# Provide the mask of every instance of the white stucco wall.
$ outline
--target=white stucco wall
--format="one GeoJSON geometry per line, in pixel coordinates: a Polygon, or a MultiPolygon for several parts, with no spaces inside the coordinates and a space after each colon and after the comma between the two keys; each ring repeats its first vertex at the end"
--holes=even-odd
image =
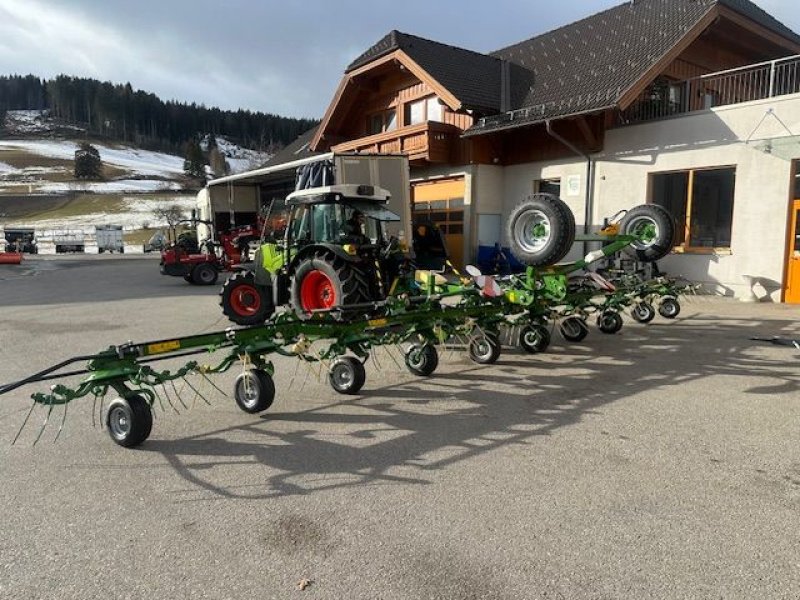
{"type": "MultiPolygon", "coordinates": [[[[651,123],[614,129],[607,132],[604,150],[595,156],[593,227],[618,211],[647,202],[649,174],[696,168],[736,166],[736,179],[731,250],[711,255],[671,255],[659,263],[664,270],[705,284],[725,294],[746,297],[753,292],[743,276],[759,277],[764,282],[755,287],[756,295],[780,301],[785,260],[788,203],[792,194],[792,158],[800,158],[800,142],[795,156],[780,157],[762,152],[754,147],[762,140],[790,135],[788,131],[800,135],[800,94],[724,107],[651,123]],[[765,116],[770,108],[775,116],[765,116]],[[744,142],[752,135],[750,145],[744,142]]],[[[563,198],[574,212],[579,231],[583,225],[586,178],[586,160],[577,157],[573,160],[512,166],[504,168],[504,219],[514,205],[531,192],[534,179],[561,178],[563,198]],[[567,195],[566,182],[569,175],[581,175],[581,190],[574,196],[567,195]]],[[[494,201],[481,191],[477,206],[494,201]]]]}

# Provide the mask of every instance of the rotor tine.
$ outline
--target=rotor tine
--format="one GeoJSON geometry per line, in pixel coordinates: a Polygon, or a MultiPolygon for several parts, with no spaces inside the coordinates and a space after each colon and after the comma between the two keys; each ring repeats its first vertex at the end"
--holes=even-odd
{"type": "MultiPolygon", "coordinates": [[[[396,359],[392,350],[391,351],[392,346],[391,345],[387,345],[383,348],[385,348],[387,354],[390,358],[397,368],[399,370],[402,368],[396,359]]],[[[399,347],[395,346],[398,350],[399,351],[399,347]]],[[[402,352],[399,353],[402,355],[402,352]]]]}
{"type": "MultiPolygon", "coordinates": [[[[154,395],[158,401],[162,412],[166,412],[166,410],[164,406],[163,401],[161,397],[158,393],[156,389],[156,387],[151,385],[152,386],[148,386],[152,389],[154,395]]],[[[155,414],[155,411],[152,412],[155,414]]]]}
{"type": "Polygon", "coordinates": [[[99,409],[98,414],[100,418],[100,427],[102,431],[104,428],[103,412],[105,397],[106,397],[106,393],[104,393],[101,398],[100,401],[99,409]]]}
{"type": "Polygon", "coordinates": [[[93,396],[92,417],[92,422],[93,428],[96,428],[96,407],[99,394],[95,393],[93,396]]]}
{"type": "Polygon", "coordinates": [[[31,407],[26,416],[22,424],[17,433],[12,441],[11,445],[13,446],[17,441],[26,425],[32,413],[37,405],[37,403],[33,402],[31,407]]]}
{"type": "Polygon", "coordinates": [[[206,374],[201,372],[200,375],[214,388],[221,394],[226,398],[230,398],[230,396],[216,385],[213,382],[206,374]]]}
{"type": "Polygon", "coordinates": [[[47,412],[44,420],[37,436],[32,445],[35,446],[40,439],[45,430],[47,425],[54,406],[51,396],[47,412]]]}
{"type": "Polygon", "coordinates": [[[173,403],[163,382],[162,381],[161,385],[164,396],[167,401],[167,402],[176,414],[180,414],[180,413],[173,403]]]}
{"type": "Polygon", "coordinates": [[[170,382],[172,389],[181,405],[183,406],[185,410],[188,410],[189,408],[184,402],[181,397],[174,383],[174,379],[169,381],[170,382]]]}
{"type": "Polygon", "coordinates": [[[293,387],[300,365],[300,360],[302,359],[297,358],[296,361],[296,366],[294,372],[292,376],[289,384],[288,389],[293,389],[293,387]]]}
{"type": "Polygon", "coordinates": [[[196,388],[190,383],[185,378],[185,381],[186,385],[192,389],[195,393],[195,398],[194,396],[193,402],[197,402],[196,401],[198,397],[202,399],[207,405],[211,406],[212,404],[201,394],[197,388],[196,388]]]}
{"type": "Polygon", "coordinates": [[[53,444],[57,442],[60,436],[64,426],[66,419],[67,415],[67,411],[69,403],[64,403],[64,409],[61,421],[56,435],[53,441],[53,444]]]}
{"type": "Polygon", "coordinates": [[[303,361],[306,368],[306,374],[301,385],[301,390],[304,389],[309,377],[313,370],[310,364],[310,363],[311,362],[304,358],[303,361]]]}
{"type": "Polygon", "coordinates": [[[383,369],[382,363],[378,360],[377,353],[378,355],[378,349],[376,348],[372,348],[370,354],[375,364],[378,371],[382,371],[383,369]]]}

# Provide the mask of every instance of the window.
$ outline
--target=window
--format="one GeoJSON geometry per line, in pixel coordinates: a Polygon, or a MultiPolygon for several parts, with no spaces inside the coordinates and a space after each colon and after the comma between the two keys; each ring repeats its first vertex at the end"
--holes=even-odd
{"type": "Polygon", "coordinates": [[[693,170],[651,175],[652,202],[667,209],[677,221],[677,247],[689,250],[709,251],[713,249],[730,248],[732,225],[735,179],[735,168],[721,168],[717,169],[693,170]]]}
{"type": "Polygon", "coordinates": [[[409,126],[419,124],[424,122],[425,114],[425,100],[413,102],[405,105],[404,116],[404,125],[409,126]]]}
{"type": "Polygon", "coordinates": [[[423,99],[405,104],[404,109],[404,126],[408,126],[420,124],[427,121],[444,122],[444,107],[434,95],[423,99]]]}
{"type": "Polygon", "coordinates": [[[426,100],[427,110],[427,121],[443,122],[443,107],[436,98],[430,98],[426,100]]]}
{"type": "Polygon", "coordinates": [[[395,110],[389,110],[370,115],[367,120],[367,131],[368,135],[378,134],[387,131],[395,130],[397,123],[396,113],[395,110]]]}

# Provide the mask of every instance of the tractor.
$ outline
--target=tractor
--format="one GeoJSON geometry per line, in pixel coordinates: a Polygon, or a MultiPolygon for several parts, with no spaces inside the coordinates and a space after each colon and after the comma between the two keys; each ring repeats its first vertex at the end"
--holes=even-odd
{"type": "Polygon", "coordinates": [[[270,241],[263,239],[252,266],[242,268],[225,282],[220,292],[223,313],[232,321],[241,325],[261,324],[280,306],[290,306],[299,317],[309,319],[316,313],[327,312],[344,318],[343,311],[349,308],[369,313],[369,306],[386,298],[392,284],[403,267],[404,257],[396,240],[387,238],[383,223],[400,221],[400,217],[386,208],[390,195],[387,190],[369,185],[342,184],[294,191],[286,200],[289,212],[283,239],[270,241]]]}
{"type": "Polygon", "coordinates": [[[161,274],[171,276],[182,276],[187,282],[197,285],[212,285],[216,283],[220,271],[233,270],[246,258],[250,241],[258,239],[259,235],[258,225],[245,225],[231,230],[220,235],[218,243],[210,239],[198,244],[195,230],[198,223],[212,224],[210,222],[191,219],[183,222],[192,224],[193,230],[181,234],[161,252],[160,270],[161,274]]]}

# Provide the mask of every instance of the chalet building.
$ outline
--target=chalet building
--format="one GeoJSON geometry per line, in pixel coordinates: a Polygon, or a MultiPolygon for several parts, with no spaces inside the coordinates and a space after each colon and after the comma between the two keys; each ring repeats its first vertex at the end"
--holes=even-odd
{"type": "MultiPolygon", "coordinates": [[[[645,202],[666,206],[680,224],[675,251],[658,265],[663,269],[684,276],[731,296],[800,302],[800,37],[749,0],[635,0],[486,55],[393,30],[349,65],[318,129],[309,133],[293,154],[323,152],[402,153],[410,157],[413,211],[440,223],[457,263],[471,262],[507,242],[502,226],[509,211],[528,194],[541,191],[556,193],[572,207],[579,229],[593,231],[615,213],[645,202]]],[[[576,245],[574,257],[586,250],[576,245]]]]}

